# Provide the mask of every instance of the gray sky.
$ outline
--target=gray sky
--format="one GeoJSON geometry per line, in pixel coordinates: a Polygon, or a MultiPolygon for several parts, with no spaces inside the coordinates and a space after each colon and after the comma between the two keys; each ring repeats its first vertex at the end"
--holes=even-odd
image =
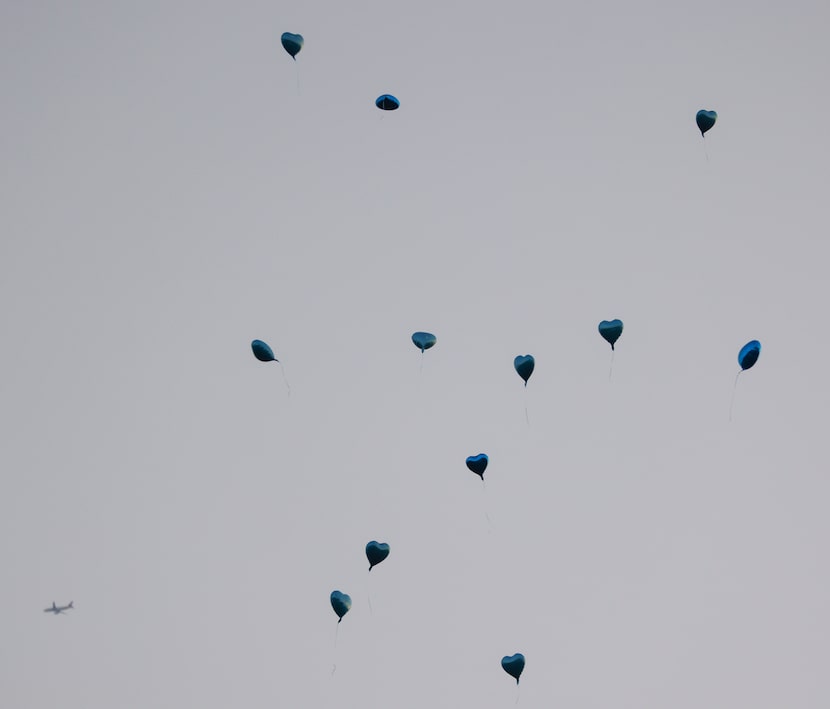
{"type": "Polygon", "coordinates": [[[15,709],[145,707],[508,707],[516,687],[498,665],[503,654],[527,655],[519,705],[580,708],[825,708],[830,701],[826,467],[823,463],[828,394],[826,304],[829,11],[825,3],[438,3],[326,2],[285,7],[265,2],[9,2],[0,5],[3,379],[0,496],[0,701],[15,709]],[[758,365],[739,380],[732,423],[728,418],[738,348],[755,337],[764,345],[758,365]],[[598,321],[617,317],[626,323],[608,383],[609,348],[596,332],[598,321]],[[288,397],[278,366],[257,363],[248,346],[257,337],[273,345],[292,387],[288,397]],[[283,30],[304,34],[298,95],[295,66],[278,42],[283,30]],[[389,558],[367,577],[364,544],[372,538],[392,545],[389,558]],[[334,648],[333,588],[354,598],[334,648]],[[693,121],[698,108],[717,109],[719,117],[704,145],[693,121]],[[490,455],[486,490],[463,462],[480,451],[490,455]],[[408,339],[415,329],[435,332],[439,343],[422,358],[408,339]],[[526,392],[511,364],[525,352],[537,358],[526,392]],[[373,99],[389,91],[402,101],[397,113],[379,113],[373,99]],[[67,617],[41,613],[52,600],[77,604],[67,617]]]}

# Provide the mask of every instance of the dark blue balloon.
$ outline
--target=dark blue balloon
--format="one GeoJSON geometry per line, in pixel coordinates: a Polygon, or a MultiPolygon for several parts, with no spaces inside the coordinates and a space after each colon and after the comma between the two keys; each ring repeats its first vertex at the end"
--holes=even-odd
{"type": "Polygon", "coordinates": [[[717,111],[701,110],[696,113],[696,122],[702,136],[715,125],[717,118],[717,111]]]}
{"type": "Polygon", "coordinates": [[[376,565],[380,563],[386,559],[390,552],[390,548],[388,544],[375,541],[370,541],[366,546],[366,555],[370,564],[369,571],[376,565]]]}
{"type": "Polygon", "coordinates": [[[468,457],[466,460],[466,465],[471,471],[480,476],[483,481],[483,476],[489,461],[488,455],[482,453],[477,455],[468,457]]]}
{"type": "Polygon", "coordinates": [[[278,361],[275,357],[273,351],[269,345],[263,341],[259,340],[253,340],[251,344],[253,353],[258,360],[265,362],[278,361]]]}
{"type": "Polygon", "coordinates": [[[514,360],[514,367],[518,374],[524,381],[526,386],[528,380],[534,371],[535,363],[533,356],[528,354],[523,356],[517,356],[514,360]]]}
{"type": "Polygon", "coordinates": [[[738,357],[738,362],[742,370],[746,370],[752,367],[757,361],[759,357],[761,349],[760,341],[754,340],[749,342],[741,348],[738,357]]]}
{"type": "Polygon", "coordinates": [[[525,666],[525,656],[519,652],[511,656],[506,656],[502,659],[501,664],[504,670],[511,676],[516,679],[517,684],[519,683],[519,679],[525,666]]]}
{"type": "Polygon", "coordinates": [[[350,610],[352,602],[350,596],[339,591],[340,590],[336,590],[331,593],[330,599],[333,610],[339,617],[338,623],[342,620],[343,616],[350,610]]]}
{"type": "Polygon", "coordinates": [[[304,41],[302,35],[286,32],[282,34],[281,39],[282,45],[289,55],[296,60],[296,56],[302,48],[304,41]]]}
{"type": "Polygon", "coordinates": [[[389,94],[385,94],[378,97],[375,102],[377,107],[382,110],[389,111],[397,110],[400,106],[399,100],[395,97],[389,94]]]}
{"type": "Polygon", "coordinates": [[[623,331],[623,322],[618,319],[610,321],[600,321],[598,328],[599,333],[611,346],[612,350],[614,350],[615,343],[619,338],[623,331]]]}
{"type": "Polygon", "coordinates": [[[412,336],[412,342],[423,352],[436,344],[437,340],[436,336],[434,334],[426,332],[415,332],[412,336]]]}

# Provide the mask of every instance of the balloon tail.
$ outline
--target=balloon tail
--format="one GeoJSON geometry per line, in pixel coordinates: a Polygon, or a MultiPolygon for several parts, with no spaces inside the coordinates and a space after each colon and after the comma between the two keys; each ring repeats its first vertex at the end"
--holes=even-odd
{"type": "Polygon", "coordinates": [[[288,395],[289,397],[291,392],[289,383],[288,383],[284,367],[282,363],[278,361],[281,367],[283,378],[287,389],[288,395]]]}
{"type": "Polygon", "coordinates": [[[736,390],[739,376],[743,370],[740,370],[737,374],[734,383],[732,395],[730,404],[729,419],[730,423],[732,420],[734,403],[736,390]]]}

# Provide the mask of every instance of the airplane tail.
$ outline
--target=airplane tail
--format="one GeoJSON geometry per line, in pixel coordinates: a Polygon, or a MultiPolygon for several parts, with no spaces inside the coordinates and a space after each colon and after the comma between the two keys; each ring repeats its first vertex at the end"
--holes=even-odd
{"type": "Polygon", "coordinates": [[[74,608],[73,601],[70,601],[68,605],[68,608],[74,608]]]}

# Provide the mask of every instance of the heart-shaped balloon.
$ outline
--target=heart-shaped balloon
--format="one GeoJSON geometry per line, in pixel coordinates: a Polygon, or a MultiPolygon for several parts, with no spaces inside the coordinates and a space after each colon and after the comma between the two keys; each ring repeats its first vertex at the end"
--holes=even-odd
{"type": "Polygon", "coordinates": [[[525,656],[519,652],[511,656],[506,656],[502,658],[501,663],[502,667],[508,674],[516,679],[517,684],[519,683],[519,679],[525,666],[525,656]]]}
{"type": "Polygon", "coordinates": [[[273,351],[269,345],[263,341],[259,340],[253,340],[251,345],[254,356],[259,360],[265,362],[278,361],[275,357],[273,351]]]}
{"type": "Polygon", "coordinates": [[[613,351],[615,343],[623,332],[623,322],[617,318],[613,320],[609,321],[602,320],[599,324],[598,329],[600,334],[611,346],[613,351]]]}
{"type": "Polygon", "coordinates": [[[422,353],[436,344],[437,340],[436,336],[434,334],[426,332],[416,332],[412,334],[412,340],[413,344],[420,349],[422,353]]]}
{"type": "Polygon", "coordinates": [[[390,111],[397,110],[400,106],[400,101],[394,96],[387,94],[379,96],[376,100],[376,105],[380,110],[390,111]]]}
{"type": "Polygon", "coordinates": [[[749,342],[741,348],[738,357],[739,364],[742,370],[746,370],[752,367],[757,361],[759,357],[761,349],[760,341],[754,340],[749,342]]]}
{"type": "Polygon", "coordinates": [[[709,110],[699,110],[696,115],[696,122],[702,136],[715,125],[717,118],[717,112],[709,110]]]}
{"type": "Polygon", "coordinates": [[[480,476],[483,481],[483,476],[489,461],[488,455],[482,453],[477,455],[468,457],[466,460],[466,465],[471,471],[480,476]]]}
{"type": "Polygon", "coordinates": [[[376,565],[382,562],[388,557],[390,550],[389,544],[385,543],[381,543],[373,540],[368,543],[365,550],[367,558],[370,564],[369,571],[376,565]]]}
{"type": "Polygon", "coordinates": [[[296,55],[299,53],[303,46],[304,42],[302,35],[286,32],[282,34],[281,39],[282,45],[289,55],[296,60],[296,55]]]}
{"type": "Polygon", "coordinates": [[[343,616],[350,610],[352,603],[350,596],[339,591],[340,590],[336,590],[331,593],[330,599],[333,610],[339,617],[338,623],[342,620],[343,616]]]}
{"type": "Polygon", "coordinates": [[[519,375],[524,381],[526,386],[528,380],[534,371],[535,365],[535,361],[533,356],[528,354],[528,355],[514,357],[514,368],[519,375]]]}

